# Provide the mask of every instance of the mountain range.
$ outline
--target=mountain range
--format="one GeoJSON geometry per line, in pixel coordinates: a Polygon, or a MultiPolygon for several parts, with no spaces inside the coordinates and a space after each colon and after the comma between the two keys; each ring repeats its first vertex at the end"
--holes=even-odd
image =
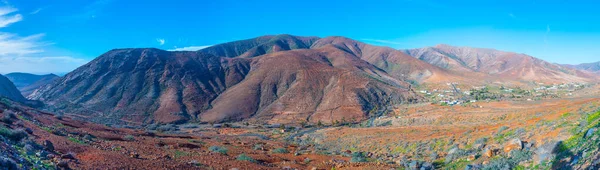
{"type": "Polygon", "coordinates": [[[575,65],[563,65],[570,68],[572,68],[582,70],[583,70],[595,73],[600,75],[600,62],[596,62],[594,63],[587,63],[575,65]]]}
{"type": "Polygon", "coordinates": [[[56,80],[61,77],[54,74],[38,75],[27,73],[10,73],[5,75],[9,80],[13,82],[17,89],[21,92],[23,96],[27,96],[31,94],[33,91],[42,86],[50,83],[55,80],[56,80]]]}
{"type": "Polygon", "coordinates": [[[374,46],[343,37],[304,37],[288,35],[274,35],[216,45],[197,51],[167,51],[150,48],[112,50],[56,80],[37,89],[28,98],[44,101],[49,109],[74,115],[93,121],[140,125],[152,123],[254,121],[274,123],[361,120],[372,116],[373,112],[394,104],[419,102],[425,100],[415,92],[412,87],[416,84],[458,82],[473,84],[484,84],[490,82],[590,82],[598,80],[598,76],[588,72],[550,63],[527,55],[494,50],[441,45],[419,49],[397,50],[387,47],[374,46]]]}
{"type": "Polygon", "coordinates": [[[518,81],[525,82],[532,81],[552,83],[573,82],[591,82],[597,79],[596,75],[576,69],[550,63],[540,59],[524,54],[500,51],[492,49],[475,48],[467,47],[458,47],[442,44],[434,47],[429,47],[417,49],[403,50],[408,54],[421,60],[444,69],[455,72],[471,75],[478,75],[484,79],[490,81],[499,81],[503,82],[518,81]]]}

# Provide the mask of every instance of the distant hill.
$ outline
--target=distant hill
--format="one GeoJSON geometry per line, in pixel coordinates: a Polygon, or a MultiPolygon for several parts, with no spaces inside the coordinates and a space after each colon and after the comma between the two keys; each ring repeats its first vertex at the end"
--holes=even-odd
{"type": "Polygon", "coordinates": [[[564,65],[564,66],[576,69],[592,72],[597,74],[600,75],[600,62],[597,62],[593,63],[586,63],[575,65],[564,65]]]}
{"type": "Polygon", "coordinates": [[[27,100],[21,95],[21,94],[15,86],[9,79],[2,75],[0,75],[0,96],[5,97],[18,102],[23,102],[27,100]]]}
{"type": "Polygon", "coordinates": [[[429,47],[416,49],[404,50],[407,54],[431,64],[450,71],[458,73],[469,74],[481,73],[487,79],[494,81],[526,81],[549,82],[589,82],[596,81],[598,76],[570,68],[548,62],[528,55],[490,49],[466,47],[458,47],[442,44],[434,47],[429,47]]]}
{"type": "Polygon", "coordinates": [[[4,75],[11,81],[12,81],[22,94],[23,96],[27,96],[29,95],[35,90],[41,86],[45,85],[59,78],[59,76],[53,74],[39,75],[32,74],[28,73],[11,73],[4,75]]]}

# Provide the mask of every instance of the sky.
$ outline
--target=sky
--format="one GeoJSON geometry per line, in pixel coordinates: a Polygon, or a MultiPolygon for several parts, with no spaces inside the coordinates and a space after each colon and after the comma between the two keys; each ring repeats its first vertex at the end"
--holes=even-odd
{"type": "Polygon", "coordinates": [[[86,63],[109,50],[117,48],[139,48],[152,47],[167,50],[197,50],[215,44],[267,35],[288,34],[303,36],[343,36],[371,44],[401,49],[418,48],[443,44],[487,48],[523,53],[555,63],[574,64],[600,61],[600,17],[599,2],[590,1],[540,0],[466,0],[459,1],[441,0],[403,0],[339,1],[305,0],[301,1],[263,0],[119,0],[0,0],[0,73],[19,72],[64,74],[86,63]]]}

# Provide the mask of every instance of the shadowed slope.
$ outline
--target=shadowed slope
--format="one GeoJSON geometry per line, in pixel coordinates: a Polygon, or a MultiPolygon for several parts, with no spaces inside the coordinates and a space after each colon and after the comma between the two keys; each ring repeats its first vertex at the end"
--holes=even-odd
{"type": "Polygon", "coordinates": [[[310,47],[314,41],[318,40],[318,37],[304,37],[287,35],[283,34],[284,35],[267,36],[263,36],[255,38],[244,40],[220,44],[203,49],[198,51],[221,57],[234,58],[234,57],[243,58],[250,58],[274,52],[291,50],[296,49],[306,49],[310,47]]]}
{"type": "Polygon", "coordinates": [[[6,75],[7,78],[10,79],[21,92],[23,96],[27,96],[33,92],[33,91],[42,86],[51,83],[51,82],[60,78],[59,76],[52,74],[42,75],[38,75],[26,73],[11,73],[6,75]]]}
{"type": "Polygon", "coordinates": [[[223,59],[209,55],[196,52],[169,52],[156,49],[123,49],[121,50],[113,50],[70,73],[57,82],[40,89],[30,96],[36,99],[43,100],[54,108],[69,113],[75,113],[86,116],[102,118],[120,119],[124,121],[141,122],[179,122],[194,119],[196,115],[210,107],[209,102],[228,87],[233,85],[242,80],[249,69],[247,59],[223,59]]]}
{"type": "Polygon", "coordinates": [[[21,94],[15,86],[9,79],[2,75],[0,75],[0,96],[2,96],[15,101],[22,102],[26,101],[26,100],[21,94]]]}

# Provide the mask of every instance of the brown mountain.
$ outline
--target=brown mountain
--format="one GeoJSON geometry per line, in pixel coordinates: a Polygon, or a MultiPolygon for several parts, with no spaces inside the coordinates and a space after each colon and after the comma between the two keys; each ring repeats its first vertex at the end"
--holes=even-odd
{"type": "Polygon", "coordinates": [[[52,74],[42,75],[38,75],[27,73],[10,73],[5,75],[8,79],[12,81],[22,94],[23,96],[27,96],[33,92],[33,91],[42,86],[50,83],[55,80],[56,80],[60,77],[59,76],[52,74]]]}
{"type": "Polygon", "coordinates": [[[490,49],[463,47],[457,47],[446,45],[436,45],[438,46],[417,49],[405,50],[407,54],[436,66],[455,72],[469,74],[482,73],[488,79],[495,81],[526,81],[549,82],[590,82],[596,80],[596,76],[591,74],[544,61],[540,59],[531,56],[511,52],[507,52],[490,49]]]}
{"type": "Polygon", "coordinates": [[[444,74],[442,70],[393,49],[371,46],[340,37],[318,38],[281,35],[277,36],[267,36],[217,45],[195,52],[172,52],[155,49],[123,49],[110,51],[52,83],[39,89],[30,96],[43,101],[52,109],[75,114],[87,119],[104,122],[141,124],[155,122],[167,123],[191,121],[214,122],[245,120],[280,122],[307,121],[358,120],[366,118],[371,110],[383,107],[393,103],[412,102],[422,99],[409,89],[411,85],[403,79],[425,80],[433,75],[444,74]]]}
{"type": "Polygon", "coordinates": [[[575,69],[587,71],[595,73],[599,75],[600,75],[600,62],[596,62],[594,63],[586,63],[575,65],[570,65],[566,64],[562,66],[564,66],[575,69]]]}
{"type": "Polygon", "coordinates": [[[250,58],[270,53],[281,51],[285,51],[295,49],[306,49],[310,48],[313,43],[319,39],[318,37],[303,37],[284,34],[280,35],[273,35],[263,36],[255,38],[244,40],[231,42],[217,45],[213,46],[200,50],[201,52],[214,55],[214,56],[232,58],[250,58]]]}
{"type": "Polygon", "coordinates": [[[0,75],[0,96],[5,97],[14,101],[21,102],[27,101],[26,100],[12,82],[6,77],[2,75],[0,75]]]}

